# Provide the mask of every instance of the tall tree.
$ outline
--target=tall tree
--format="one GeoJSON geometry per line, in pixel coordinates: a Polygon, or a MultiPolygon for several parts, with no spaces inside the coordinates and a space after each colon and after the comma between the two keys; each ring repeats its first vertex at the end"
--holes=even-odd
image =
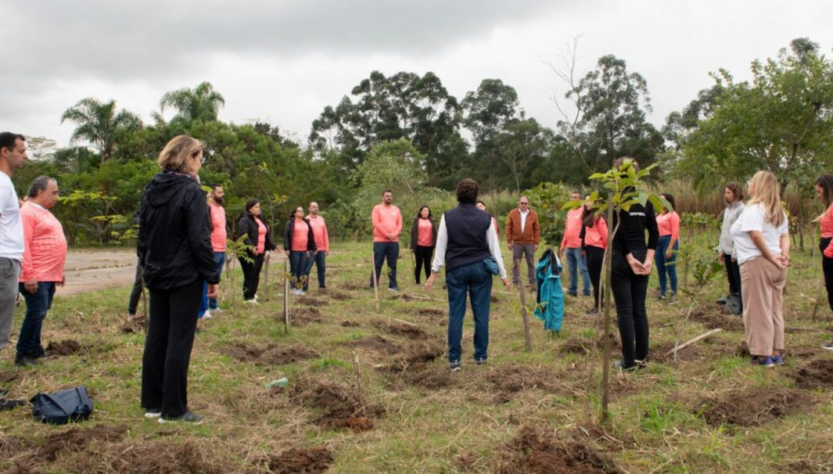
{"type": "Polygon", "coordinates": [[[217,121],[220,107],[225,105],[225,99],[219,92],[215,91],[211,83],[207,82],[202,82],[193,89],[188,88],[184,88],[164,94],[160,102],[160,112],[164,112],[165,108],[168,107],[175,109],[177,113],[173,120],[179,120],[187,122],[198,121],[217,121]]]}
{"type": "Polygon", "coordinates": [[[104,103],[92,97],[88,97],[79,101],[76,105],[66,110],[62,115],[61,122],[69,120],[78,124],[71,137],[72,142],[86,141],[100,153],[100,160],[103,164],[112,156],[116,149],[118,140],[125,133],[142,128],[142,121],[134,114],[124,110],[118,111],[114,100],[104,103]]]}

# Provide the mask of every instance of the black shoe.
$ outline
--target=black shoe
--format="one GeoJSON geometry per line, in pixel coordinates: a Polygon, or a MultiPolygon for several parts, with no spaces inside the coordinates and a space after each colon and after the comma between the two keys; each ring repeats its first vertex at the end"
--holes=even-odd
{"type": "Polygon", "coordinates": [[[449,367],[450,371],[455,372],[460,371],[461,369],[461,364],[460,360],[455,362],[451,362],[449,363],[449,367]]]}
{"type": "Polygon", "coordinates": [[[480,358],[482,359],[475,359],[476,365],[486,365],[487,363],[487,359],[485,358],[480,358]]]}
{"type": "Polygon", "coordinates": [[[21,367],[26,367],[38,365],[41,363],[35,358],[18,355],[15,359],[15,365],[21,367]]]}
{"type": "Polygon", "coordinates": [[[171,417],[159,416],[158,422],[162,424],[166,423],[175,422],[190,423],[188,424],[198,425],[203,423],[203,417],[194,413],[190,411],[186,411],[183,415],[176,417],[171,417]]]}
{"type": "Polygon", "coordinates": [[[631,372],[635,371],[641,368],[640,365],[636,364],[636,363],[632,365],[625,365],[623,361],[615,361],[612,366],[615,369],[631,372]]]}
{"type": "Polygon", "coordinates": [[[11,400],[3,398],[0,398],[0,411],[7,411],[12,410],[15,408],[26,404],[26,402],[22,400],[11,400]]]}

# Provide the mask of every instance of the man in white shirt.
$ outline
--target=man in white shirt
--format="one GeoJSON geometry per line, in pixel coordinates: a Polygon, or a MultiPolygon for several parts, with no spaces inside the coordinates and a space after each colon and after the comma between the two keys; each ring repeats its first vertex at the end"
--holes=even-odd
{"type": "MultiPolygon", "coordinates": [[[[15,171],[19,169],[27,158],[24,136],[3,131],[0,135],[0,351],[8,345],[19,286],[18,282],[24,250],[24,241],[23,228],[20,216],[19,200],[11,179],[15,171]]],[[[0,398],[0,411],[14,408],[24,402],[0,398]]],[[[0,395],[6,392],[0,388],[0,395]]]]}

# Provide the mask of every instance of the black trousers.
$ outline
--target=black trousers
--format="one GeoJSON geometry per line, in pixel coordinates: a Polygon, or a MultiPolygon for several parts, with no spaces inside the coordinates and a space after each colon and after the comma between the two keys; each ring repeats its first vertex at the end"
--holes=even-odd
{"type": "Polygon", "coordinates": [[[600,301],[601,281],[600,281],[604,259],[604,254],[605,250],[599,247],[591,246],[587,246],[585,249],[587,260],[588,273],[589,273],[593,288],[593,292],[595,307],[599,308],[600,301]]]}
{"type": "Polygon", "coordinates": [[[138,304],[142,294],[143,289],[142,282],[143,270],[140,264],[137,263],[134,284],[129,297],[128,314],[134,317],[138,308],[138,304]]]}
{"type": "Polygon", "coordinates": [[[433,247],[417,246],[414,253],[415,255],[415,269],[414,271],[416,284],[420,284],[420,276],[421,270],[424,264],[424,271],[426,279],[430,277],[431,261],[433,254],[433,247]]]}
{"type": "Polygon", "coordinates": [[[645,302],[648,288],[649,276],[643,276],[634,274],[623,255],[613,255],[611,288],[616,306],[618,323],[622,347],[623,363],[626,368],[635,365],[635,360],[646,360],[649,352],[649,329],[645,302]]]}
{"type": "Polygon", "coordinates": [[[187,376],[194,339],[204,280],[198,279],[193,282],[170,291],[160,291],[150,290],[150,322],[143,356],[141,402],[142,407],[146,409],[161,409],[163,417],[179,417],[187,411],[187,376]]]}
{"type": "Polygon", "coordinates": [[[831,238],[822,238],[820,241],[819,247],[822,254],[822,262],[825,284],[828,297],[828,303],[832,311],[833,309],[833,258],[825,257],[823,252],[831,242],[831,238]]]}
{"type": "Polygon", "coordinates": [[[726,268],[727,278],[729,285],[730,294],[736,294],[740,295],[742,286],[741,281],[739,264],[735,261],[734,263],[732,260],[731,254],[724,253],[724,264],[726,268]]]}
{"type": "Polygon", "coordinates": [[[254,298],[257,293],[260,275],[264,261],[264,253],[253,257],[250,253],[249,257],[253,258],[253,262],[249,262],[239,256],[239,260],[244,274],[243,290],[244,300],[250,300],[254,298]]]}

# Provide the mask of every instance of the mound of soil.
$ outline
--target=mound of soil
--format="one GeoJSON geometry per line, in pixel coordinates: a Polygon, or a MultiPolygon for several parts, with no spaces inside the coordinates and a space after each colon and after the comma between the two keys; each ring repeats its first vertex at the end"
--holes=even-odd
{"type": "Polygon", "coordinates": [[[352,299],[352,297],[344,293],[338,292],[333,292],[329,293],[330,298],[331,298],[338,301],[344,301],[352,299]]]}
{"type": "Polygon", "coordinates": [[[391,298],[392,300],[400,299],[407,302],[418,301],[420,301],[420,299],[407,294],[403,294],[399,295],[396,295],[391,298]]]}
{"type": "Polygon", "coordinates": [[[49,435],[43,441],[32,456],[35,459],[44,459],[48,461],[55,461],[61,453],[84,451],[90,443],[97,444],[114,442],[124,437],[127,432],[127,426],[115,426],[99,425],[94,427],[82,429],[77,427],[73,427],[66,431],[49,435]]]}
{"type": "Polygon", "coordinates": [[[794,372],[791,376],[795,381],[797,387],[804,389],[833,388],[833,360],[827,359],[817,359],[794,372]]]}
{"type": "Polygon", "coordinates": [[[573,354],[586,355],[591,353],[595,345],[592,341],[581,338],[571,338],[564,341],[559,349],[560,354],[573,354]]]}
{"type": "Polygon", "coordinates": [[[516,393],[527,390],[541,389],[552,390],[556,388],[556,375],[551,371],[535,367],[516,364],[512,364],[504,366],[491,372],[488,377],[488,381],[499,391],[509,393],[516,393]]]}
{"type": "Polygon", "coordinates": [[[324,323],[324,319],[319,311],[315,308],[309,307],[311,308],[303,308],[292,310],[290,313],[290,326],[302,327],[312,323],[316,323],[319,324],[324,323]]]}
{"type": "Polygon", "coordinates": [[[492,304],[496,304],[500,302],[500,301],[496,296],[492,295],[490,298],[490,300],[492,304]]]}
{"type": "Polygon", "coordinates": [[[121,474],[223,474],[234,470],[223,457],[209,454],[210,445],[202,444],[191,441],[186,441],[182,443],[174,443],[167,440],[143,444],[125,443],[113,446],[104,456],[105,460],[90,459],[90,469],[78,472],[117,472],[121,474]]]}
{"type": "MultiPolygon", "coordinates": [[[[668,342],[651,348],[651,360],[660,363],[669,363],[674,361],[674,354],[665,355],[674,349],[674,342],[668,342]]],[[[682,362],[689,362],[697,360],[702,357],[702,351],[695,345],[691,345],[677,351],[677,361],[682,362]]]]}
{"type": "Polygon", "coordinates": [[[298,362],[304,360],[316,358],[321,355],[315,351],[301,346],[294,346],[287,348],[280,348],[273,344],[269,344],[264,348],[260,348],[242,343],[236,343],[226,348],[225,353],[243,362],[253,362],[257,365],[283,365],[298,362]]]}
{"type": "Polygon", "coordinates": [[[130,321],[124,324],[121,329],[121,332],[125,334],[136,334],[145,332],[145,328],[146,322],[144,316],[138,316],[130,321]]]}
{"type": "Polygon", "coordinates": [[[733,315],[726,315],[715,312],[709,312],[702,309],[696,309],[690,314],[690,319],[700,323],[710,329],[715,329],[720,328],[727,331],[744,331],[743,321],[740,317],[733,315]]]}
{"type": "Polygon", "coordinates": [[[441,388],[449,386],[451,381],[450,371],[444,366],[437,366],[430,364],[445,353],[445,348],[438,343],[415,343],[399,353],[391,364],[386,366],[382,369],[394,375],[396,379],[410,385],[431,389],[441,388]]]}
{"type": "Polygon", "coordinates": [[[64,341],[50,342],[45,350],[51,355],[60,356],[68,356],[80,352],[82,347],[79,342],[72,340],[66,340],[64,341]]]}
{"type": "Polygon", "coordinates": [[[403,336],[410,340],[423,340],[427,338],[427,333],[419,327],[392,321],[378,321],[373,324],[376,328],[393,335],[403,336]]]}
{"type": "Polygon", "coordinates": [[[769,421],[794,414],[808,411],[814,405],[814,400],[808,395],[799,391],[781,388],[770,387],[735,391],[716,398],[703,400],[695,406],[694,413],[702,413],[703,418],[710,426],[719,426],[725,424],[740,426],[759,426],[769,421]]]}
{"type": "MultiPolygon", "coordinates": [[[[353,282],[348,282],[343,285],[344,288],[351,291],[362,290],[367,290],[369,286],[353,282]]],[[[369,289],[372,290],[372,288],[369,289]]]]}
{"type": "Polygon", "coordinates": [[[430,366],[426,364],[419,364],[401,373],[401,380],[411,385],[431,390],[436,389],[450,387],[452,380],[451,373],[446,366],[430,366]]]}
{"type": "Polygon", "coordinates": [[[358,327],[362,326],[358,323],[353,321],[344,321],[340,323],[340,326],[345,327],[358,327]]]}
{"type": "Polygon", "coordinates": [[[439,317],[446,318],[447,312],[439,309],[421,308],[416,311],[416,314],[420,316],[435,317],[439,317]]]}
{"type": "Polygon", "coordinates": [[[398,353],[402,348],[399,344],[395,342],[378,335],[375,335],[368,338],[346,342],[348,346],[359,348],[367,348],[381,353],[392,354],[398,353]]]}
{"type": "Polygon", "coordinates": [[[297,303],[303,304],[309,306],[313,306],[318,307],[323,306],[328,304],[328,302],[324,300],[317,299],[310,297],[301,297],[296,300],[297,303]]]}
{"type": "Polygon", "coordinates": [[[503,455],[495,456],[499,460],[493,471],[500,474],[622,474],[621,470],[591,447],[579,441],[557,438],[552,435],[545,434],[529,426],[522,426],[514,439],[505,446],[503,455]]]}
{"type": "Polygon", "coordinates": [[[373,419],[384,415],[385,411],[382,407],[375,405],[363,404],[354,393],[344,386],[337,384],[320,382],[309,379],[301,379],[292,389],[290,393],[291,399],[324,412],[313,422],[325,428],[338,430],[347,429],[357,433],[370,430],[374,427],[373,419]]]}
{"type": "Polygon", "coordinates": [[[283,452],[276,456],[271,455],[266,459],[257,463],[269,472],[277,474],[315,474],[324,473],[334,461],[333,453],[328,447],[317,447],[309,449],[293,448],[283,452]]]}

